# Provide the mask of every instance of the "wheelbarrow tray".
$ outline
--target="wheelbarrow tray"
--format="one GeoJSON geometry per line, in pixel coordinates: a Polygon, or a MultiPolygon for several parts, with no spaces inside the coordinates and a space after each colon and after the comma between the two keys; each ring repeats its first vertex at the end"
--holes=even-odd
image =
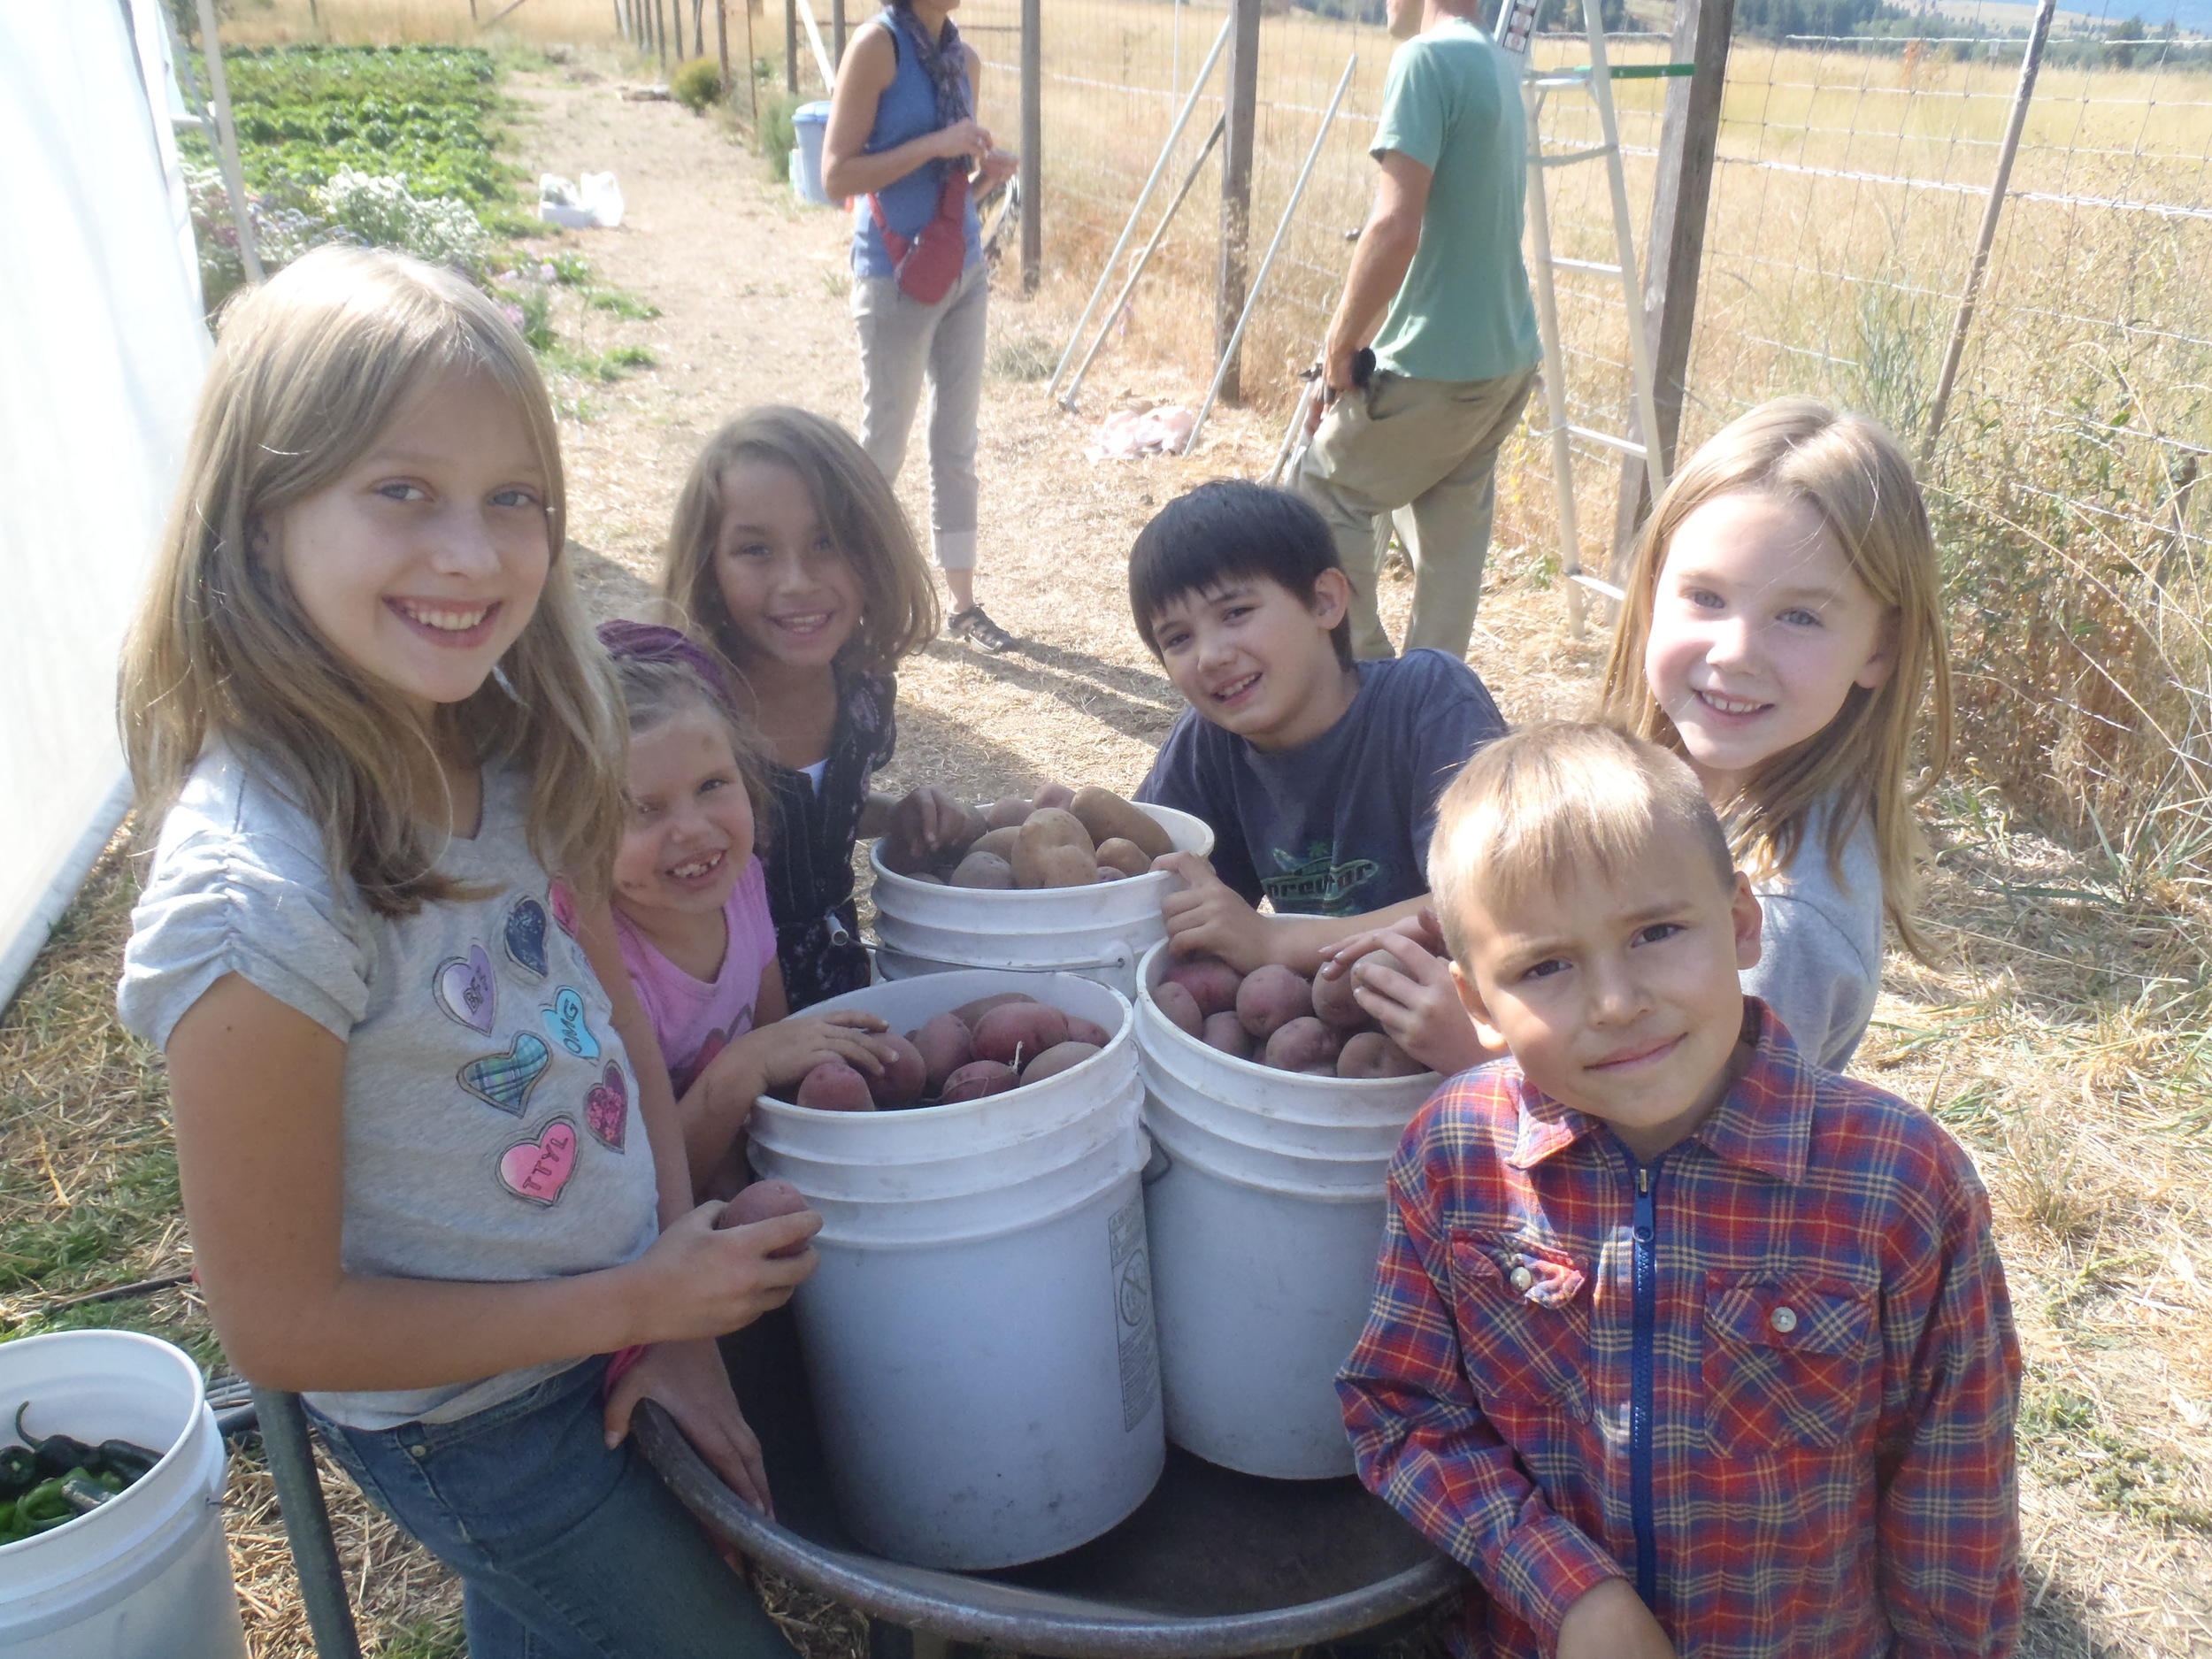
{"type": "Polygon", "coordinates": [[[787,1312],[766,1318],[722,1345],[742,1407],[762,1441],[777,1514],[771,1521],[741,1502],[651,1402],[638,1414],[640,1445],[673,1491],[716,1535],[768,1568],[894,1624],[1019,1653],[1079,1659],[1216,1659],[1338,1640],[1422,1609],[1462,1583],[1462,1571],[1354,1479],[1285,1482],[1234,1473],[1171,1448],[1161,1480],[1139,1510],[1100,1538],[1049,1559],[987,1572],[954,1572],[893,1563],[860,1548],[837,1519],[795,1333],[787,1312]]]}

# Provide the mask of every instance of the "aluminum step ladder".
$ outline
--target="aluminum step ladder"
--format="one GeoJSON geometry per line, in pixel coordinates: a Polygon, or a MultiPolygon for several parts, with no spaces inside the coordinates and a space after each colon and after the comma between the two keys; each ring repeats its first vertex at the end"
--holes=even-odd
{"type": "Polygon", "coordinates": [[[1544,382],[1556,500],[1561,569],[1565,582],[1571,636],[1582,638],[1587,593],[1619,603],[1624,594],[1616,581],[1586,572],[1581,565],[1571,451],[1576,438],[1642,461],[1654,502],[1664,488],[1664,465],[1654,445],[1570,420],[1554,273],[1563,269],[1618,279],[1622,288],[1630,352],[1632,390],[1641,432],[1657,433],[1651,361],[1646,334],[1643,295],[1611,87],[1615,80],[1687,76],[1694,66],[1686,63],[1610,66],[1601,23],[1602,0],[1581,0],[1590,63],[1583,67],[1542,72],[1529,60],[1537,0],[1502,0],[1494,39],[1521,64],[1528,139],[1527,220],[1531,245],[1530,276],[1539,317],[1544,382]],[[1569,258],[1552,252],[1546,173],[1550,171],[1601,160],[1607,168],[1616,251],[1614,264],[1569,258]],[[1586,93],[1596,107],[1601,141],[1597,146],[1547,154],[1541,139],[1540,117],[1548,94],[1578,89],[1586,93]]]}

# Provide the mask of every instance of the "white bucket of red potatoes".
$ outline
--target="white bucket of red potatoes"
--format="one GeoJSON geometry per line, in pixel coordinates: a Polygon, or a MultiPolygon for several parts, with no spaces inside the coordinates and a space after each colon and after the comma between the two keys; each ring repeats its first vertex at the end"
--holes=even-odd
{"type": "Polygon", "coordinates": [[[1166,1170],[1147,1189],[1168,1438],[1196,1455],[1240,1471],[1278,1479],[1322,1479],[1353,1471],[1333,1380],[1364,1325],[1384,1225],[1386,1169],[1407,1123],[1440,1081],[1384,1039],[1349,995],[1350,979],[1308,979],[1279,967],[1244,975],[1212,958],[1176,961],[1163,945],[1144,958],[1137,1016],[1147,1124],[1166,1170]]]}
{"type": "Polygon", "coordinates": [[[1171,872],[1151,870],[1152,860],[1173,849],[1207,856],[1214,841],[1211,828],[1192,816],[1164,807],[1137,806],[1101,787],[1075,790],[1050,783],[1028,798],[1009,797],[987,807],[970,807],[964,830],[927,863],[887,864],[880,841],[872,853],[879,973],[890,980],[963,966],[1078,973],[1134,997],[1138,959],[1164,937],[1161,902],[1182,880],[1171,872]]]}
{"type": "Polygon", "coordinates": [[[1151,1492],[1165,1457],[1141,1177],[1148,1157],[1132,1007],[1117,991],[1071,975],[962,970],[874,986],[810,1010],[861,1009],[885,1018],[904,1053],[872,1094],[862,1076],[810,1072],[789,1102],[761,1097],[749,1124],[750,1159],[764,1179],[787,1183],[824,1217],[818,1270],[793,1302],[833,1492],[845,1525],[865,1547],[895,1561],[969,1571],[1007,1566],[1068,1550],[1118,1525],[1151,1492]]]}

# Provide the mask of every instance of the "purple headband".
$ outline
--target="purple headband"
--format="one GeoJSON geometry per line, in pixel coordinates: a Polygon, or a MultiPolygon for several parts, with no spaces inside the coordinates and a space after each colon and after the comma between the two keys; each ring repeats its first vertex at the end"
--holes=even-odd
{"type": "Polygon", "coordinates": [[[728,712],[734,715],[740,706],[725,669],[710,652],[677,628],[616,618],[601,624],[596,630],[597,637],[616,662],[679,663],[694,671],[728,712]]]}

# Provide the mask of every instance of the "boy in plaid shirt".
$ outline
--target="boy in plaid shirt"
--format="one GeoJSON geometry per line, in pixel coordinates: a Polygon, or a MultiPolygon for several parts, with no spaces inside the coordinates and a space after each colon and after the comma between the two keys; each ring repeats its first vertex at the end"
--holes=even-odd
{"type": "Polygon", "coordinates": [[[1737,975],[1757,960],[1761,912],[1695,779],[1680,759],[1609,726],[1548,725],[1506,737],[1476,755],[1440,802],[1429,872],[1460,995],[1486,1041],[1512,1057],[1451,1080],[1411,1124],[1390,1172],[1390,1210],[1371,1317],[1338,1384],[1364,1482],[1472,1572],[1463,1653],[1569,1659],[2007,1654],[2020,1621],[2013,1428],[2019,1359],[1985,1197],[1962,1150],[1922,1110],[1867,1085],[1815,1069],[1737,975]]]}

